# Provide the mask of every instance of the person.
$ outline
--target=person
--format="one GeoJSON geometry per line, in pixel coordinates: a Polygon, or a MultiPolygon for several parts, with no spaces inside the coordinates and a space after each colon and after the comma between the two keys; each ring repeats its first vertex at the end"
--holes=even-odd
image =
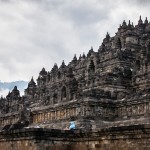
{"type": "Polygon", "coordinates": [[[75,123],[76,122],[72,121],[71,120],[69,128],[70,130],[74,130],[75,128],[75,123]]]}

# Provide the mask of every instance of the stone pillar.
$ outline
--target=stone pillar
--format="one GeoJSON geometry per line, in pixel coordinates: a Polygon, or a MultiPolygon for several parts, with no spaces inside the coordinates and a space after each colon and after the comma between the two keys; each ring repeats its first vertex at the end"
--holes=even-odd
{"type": "Polygon", "coordinates": [[[36,114],[33,114],[33,123],[36,123],[36,114]]]}
{"type": "Polygon", "coordinates": [[[40,122],[40,113],[38,113],[37,116],[37,121],[40,122]]]}
{"type": "Polygon", "coordinates": [[[55,112],[51,112],[51,120],[54,120],[55,112]]]}
{"type": "Polygon", "coordinates": [[[64,110],[61,110],[60,113],[60,119],[64,119],[64,110]]]}
{"type": "Polygon", "coordinates": [[[57,120],[57,111],[55,111],[54,114],[54,119],[57,120]]]}
{"type": "Polygon", "coordinates": [[[57,111],[56,113],[56,117],[58,118],[56,118],[57,120],[61,118],[60,111],[57,111]]]}
{"type": "Polygon", "coordinates": [[[40,113],[36,114],[37,122],[39,122],[39,114],[40,113]]]}
{"type": "Polygon", "coordinates": [[[43,115],[44,114],[40,113],[40,122],[42,122],[43,118],[42,114],[43,115]]]}
{"type": "Polygon", "coordinates": [[[67,108],[66,110],[66,118],[70,117],[69,116],[69,113],[67,108]]]}
{"type": "Polygon", "coordinates": [[[45,112],[43,112],[42,115],[42,121],[45,121],[45,112]]]}
{"type": "Polygon", "coordinates": [[[48,119],[48,112],[45,112],[45,118],[44,116],[46,122],[48,119]]]}
{"type": "Polygon", "coordinates": [[[146,113],[150,112],[149,111],[149,105],[148,104],[150,103],[146,103],[146,113]]]}
{"type": "Polygon", "coordinates": [[[48,112],[48,120],[51,120],[51,114],[52,113],[48,112]]]}
{"type": "Polygon", "coordinates": [[[67,116],[67,114],[66,109],[64,110],[65,112],[64,118],[68,117],[67,116]]]}

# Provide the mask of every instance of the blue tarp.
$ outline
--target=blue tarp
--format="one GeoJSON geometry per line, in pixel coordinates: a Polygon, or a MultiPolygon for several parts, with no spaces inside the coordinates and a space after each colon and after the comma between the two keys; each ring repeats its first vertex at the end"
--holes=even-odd
{"type": "Polygon", "coordinates": [[[72,121],[70,123],[69,129],[75,129],[75,123],[76,122],[72,121]]]}

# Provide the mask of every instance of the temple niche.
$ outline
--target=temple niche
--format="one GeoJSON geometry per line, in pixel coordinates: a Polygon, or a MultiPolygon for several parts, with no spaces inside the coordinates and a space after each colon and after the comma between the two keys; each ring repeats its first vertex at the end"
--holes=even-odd
{"type": "Polygon", "coordinates": [[[61,97],[62,101],[65,101],[67,97],[67,93],[66,88],[64,85],[61,92],[61,97]]]}
{"type": "Polygon", "coordinates": [[[91,129],[113,126],[119,126],[120,123],[128,125],[134,124],[138,124],[140,119],[145,123],[147,123],[150,115],[150,87],[149,89],[150,81],[150,24],[147,17],[144,22],[140,16],[140,18],[137,25],[133,25],[133,23],[124,21],[119,27],[114,37],[111,37],[108,32],[106,36],[99,47],[98,51],[94,51],[92,46],[87,55],[83,54],[78,57],[75,55],[68,65],[63,60],[61,65],[59,66],[55,63],[51,70],[47,72],[44,67],[39,73],[39,77],[35,80],[32,77],[28,84],[28,86],[25,90],[25,94],[21,97],[16,85],[14,88],[5,98],[1,97],[0,100],[0,118],[1,128],[6,128],[8,125],[16,123],[23,120],[28,123],[28,127],[37,127],[66,129],[70,121],[75,121],[78,129],[87,128],[91,129]]]}
{"type": "Polygon", "coordinates": [[[53,104],[59,103],[58,102],[58,97],[57,93],[54,93],[53,96],[53,104]]]}
{"type": "Polygon", "coordinates": [[[140,69],[140,65],[141,66],[140,60],[136,60],[135,66],[137,71],[141,70],[140,69]]]}
{"type": "Polygon", "coordinates": [[[90,63],[88,69],[88,73],[91,74],[89,73],[94,73],[95,71],[95,65],[93,61],[94,60],[90,60],[90,63]]]}

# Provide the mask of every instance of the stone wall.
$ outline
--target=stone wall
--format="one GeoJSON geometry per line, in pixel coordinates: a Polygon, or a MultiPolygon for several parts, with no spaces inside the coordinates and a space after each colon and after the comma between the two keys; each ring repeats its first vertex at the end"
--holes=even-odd
{"type": "Polygon", "coordinates": [[[107,128],[96,131],[88,130],[89,131],[77,130],[73,131],[65,130],[58,130],[35,128],[18,130],[6,131],[2,131],[0,134],[0,150],[149,150],[150,148],[150,125],[135,125],[133,126],[127,126],[107,128]]]}
{"type": "Polygon", "coordinates": [[[0,127],[3,127],[7,125],[17,123],[15,122],[19,121],[20,116],[19,113],[14,114],[4,115],[0,117],[0,127]]]}

